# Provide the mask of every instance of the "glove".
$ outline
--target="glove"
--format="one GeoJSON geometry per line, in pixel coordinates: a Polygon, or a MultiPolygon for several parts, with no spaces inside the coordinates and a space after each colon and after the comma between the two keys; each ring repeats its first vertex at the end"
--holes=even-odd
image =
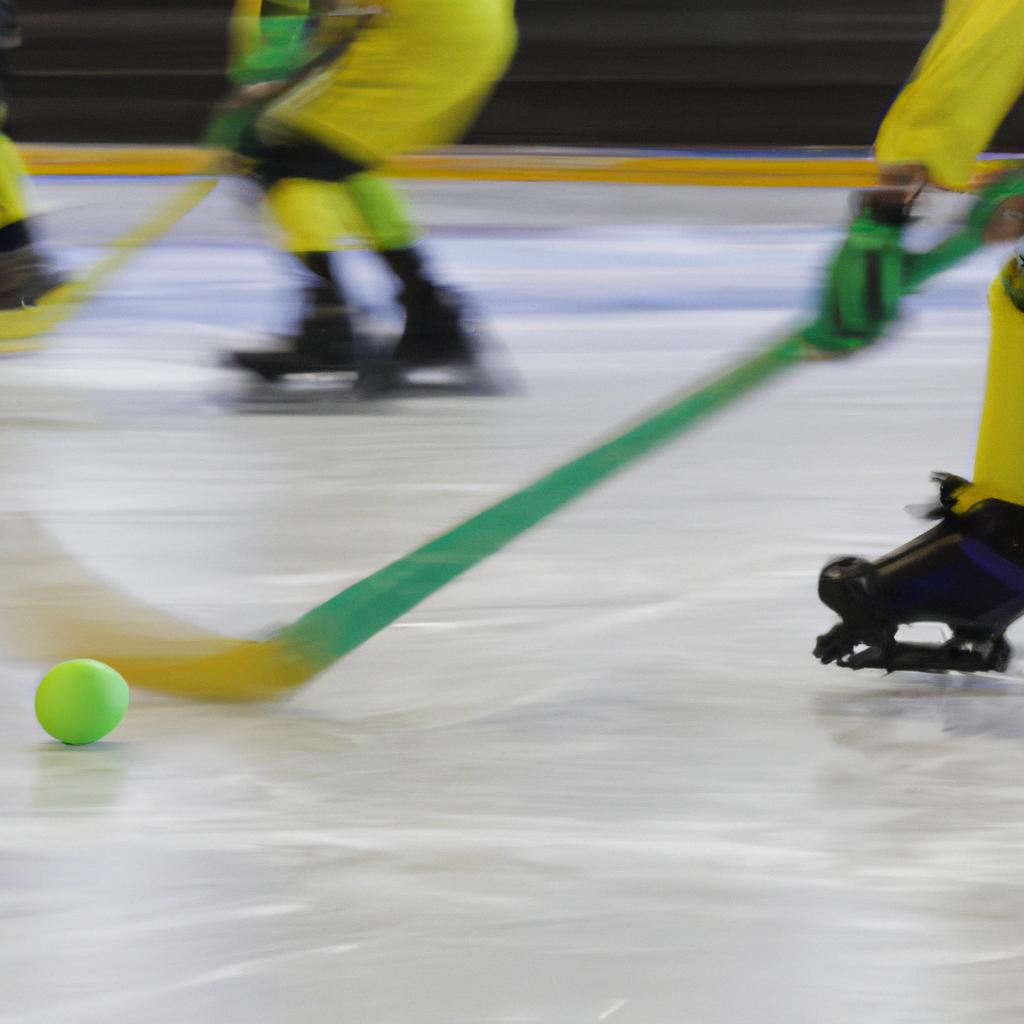
{"type": "Polygon", "coordinates": [[[244,160],[259,160],[264,154],[266,147],[257,130],[257,123],[267,107],[292,84],[290,80],[282,79],[252,84],[234,91],[216,107],[206,130],[205,144],[212,147],[228,150],[244,160]]]}
{"type": "Polygon", "coordinates": [[[902,233],[910,217],[905,191],[898,189],[880,189],[859,193],[858,198],[859,211],[851,223],[848,236],[829,266],[819,318],[804,333],[805,341],[814,348],[830,354],[846,353],[869,345],[878,339],[890,323],[897,317],[906,279],[906,254],[902,246],[902,233]]]}
{"type": "Polygon", "coordinates": [[[229,77],[236,86],[245,86],[277,79],[293,77],[303,70],[313,58],[314,52],[310,44],[311,20],[307,17],[287,17],[278,16],[259,19],[259,45],[234,59],[228,73],[229,77]]]}
{"type": "Polygon", "coordinates": [[[241,156],[254,157],[256,153],[252,152],[255,135],[255,124],[265,107],[264,103],[256,102],[238,103],[234,97],[230,98],[215,109],[206,129],[205,144],[214,148],[227,150],[241,156]]]}
{"type": "Polygon", "coordinates": [[[229,70],[229,78],[236,87],[214,110],[206,132],[205,143],[210,146],[231,151],[244,158],[257,158],[260,150],[255,131],[255,124],[265,108],[291,85],[295,78],[309,63],[313,55],[309,42],[309,34],[312,23],[307,16],[295,17],[276,16],[258,19],[259,45],[237,58],[229,70]]]}

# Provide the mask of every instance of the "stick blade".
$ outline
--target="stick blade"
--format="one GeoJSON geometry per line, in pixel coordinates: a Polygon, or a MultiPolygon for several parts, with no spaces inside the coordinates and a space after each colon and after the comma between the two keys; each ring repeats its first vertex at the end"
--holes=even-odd
{"type": "Polygon", "coordinates": [[[93,656],[117,669],[132,686],[187,699],[233,702],[254,702],[280,699],[309,680],[318,671],[300,658],[288,645],[273,639],[262,641],[225,641],[218,650],[181,642],[175,652],[127,655],[116,650],[104,655],[102,651],[93,656]]]}
{"type": "Polygon", "coordinates": [[[0,645],[7,657],[50,664],[68,659],[91,657],[109,664],[123,674],[129,685],[184,698],[233,701],[258,701],[278,698],[312,678],[317,672],[310,661],[301,657],[297,645],[277,636],[261,641],[236,639],[189,623],[133,597],[80,564],[29,516],[10,521],[0,540],[0,563],[7,569],[0,577],[0,645]]]}

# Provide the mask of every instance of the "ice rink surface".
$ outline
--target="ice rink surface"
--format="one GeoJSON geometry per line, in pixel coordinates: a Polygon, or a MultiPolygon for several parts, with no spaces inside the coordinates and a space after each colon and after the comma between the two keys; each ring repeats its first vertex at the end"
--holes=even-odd
{"type": "MultiPolygon", "coordinates": [[[[235,1022],[328,1024],[1020,1024],[1024,930],[1024,682],[843,672],[814,663],[809,650],[832,617],[815,599],[817,569],[835,553],[879,554],[920,531],[903,506],[927,498],[932,468],[969,474],[986,356],[984,293],[1000,255],[989,251],[927,290],[893,339],[852,361],[800,367],[570,507],[442,591],[281,705],[192,704],[140,693],[112,740],[77,751],[46,741],[31,712],[39,664],[0,662],[0,1021],[11,1024],[235,1022]]],[[[432,183],[411,186],[438,267],[476,300],[527,385],[513,398],[405,397],[374,404],[310,403],[282,413],[243,402],[241,380],[216,364],[221,348],[270,340],[295,310],[288,271],[226,188],[128,269],[42,353],[0,365],[4,602],[30,601],[19,572],[54,546],[135,596],[189,621],[241,635],[283,622],[560,462],[664,396],[705,376],[799,317],[845,213],[843,193],[578,185],[432,183]]],[[[52,181],[38,186],[51,237],[69,265],[83,265],[172,186],[158,181],[52,181]]],[[[365,259],[345,257],[362,302],[383,309],[384,283],[365,259]]]]}

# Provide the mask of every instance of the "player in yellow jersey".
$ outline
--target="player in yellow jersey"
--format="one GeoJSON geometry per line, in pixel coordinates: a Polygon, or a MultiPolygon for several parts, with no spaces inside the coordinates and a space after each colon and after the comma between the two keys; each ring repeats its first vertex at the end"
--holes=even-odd
{"type": "MultiPolygon", "coordinates": [[[[6,134],[0,131],[0,308],[18,308],[35,302],[44,294],[61,283],[61,278],[52,268],[35,243],[23,181],[27,173],[15,147],[6,134]]],[[[13,0],[0,0],[0,128],[5,124],[7,112],[7,52],[20,45],[21,37],[13,0]]]]}
{"type": "Polygon", "coordinates": [[[332,254],[340,236],[356,230],[396,276],[405,327],[392,355],[405,367],[472,362],[474,351],[472,334],[459,299],[434,279],[423,256],[418,234],[394,189],[374,172],[400,153],[457,140],[466,130],[511,59],[516,39],[512,0],[386,0],[381,4],[296,0],[237,0],[233,25],[234,63],[243,83],[237,102],[260,111],[235,148],[250,161],[250,173],[265,190],[266,204],[283,231],[288,247],[307,273],[306,306],[300,327],[285,349],[233,353],[234,363],[271,380],[288,374],[352,367],[357,349],[345,290],[332,254]],[[297,70],[275,80],[259,63],[276,47],[295,50],[297,70]],[[278,37],[268,48],[268,33],[278,37]]]}
{"type": "MultiPolygon", "coordinates": [[[[1024,611],[1024,259],[1015,255],[992,284],[990,361],[972,482],[952,475],[937,475],[940,495],[930,515],[938,524],[904,546],[874,561],[851,557],[834,560],[823,569],[819,583],[820,598],[843,620],[817,641],[816,656],[845,666],[968,671],[1005,668],[1011,654],[1003,633],[1024,611]],[[940,645],[910,644],[895,640],[899,626],[915,622],[937,622],[949,625],[952,637],[940,645]]],[[[1024,89],[1024,0],[946,0],[941,26],[882,124],[875,147],[883,186],[869,201],[877,224],[902,225],[925,186],[965,189],[974,175],[975,160],[1024,89]]],[[[859,283],[856,272],[838,285],[872,292],[858,310],[855,294],[841,298],[837,308],[856,311],[859,328],[868,325],[866,337],[876,336],[895,310],[883,299],[878,271],[900,248],[884,242],[884,226],[859,283]]],[[[1004,203],[988,226],[989,240],[1008,240],[1024,234],[1024,210],[1019,196],[1004,203]]]]}

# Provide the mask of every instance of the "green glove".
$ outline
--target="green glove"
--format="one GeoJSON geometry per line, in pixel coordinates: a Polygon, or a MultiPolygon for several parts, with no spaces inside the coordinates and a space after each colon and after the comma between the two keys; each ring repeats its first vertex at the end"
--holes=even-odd
{"type": "Polygon", "coordinates": [[[969,217],[969,226],[980,233],[984,233],[997,215],[1003,203],[1024,194],[1024,168],[1017,165],[992,180],[978,191],[977,198],[969,217]]]}
{"type": "Polygon", "coordinates": [[[264,103],[250,103],[239,106],[225,106],[215,109],[207,126],[204,141],[205,145],[215,148],[229,150],[244,156],[253,156],[257,154],[249,152],[249,142],[254,136],[254,125],[265,107],[264,103]]]}
{"type": "Polygon", "coordinates": [[[838,353],[853,351],[875,342],[898,314],[900,300],[906,285],[906,254],[901,244],[904,227],[908,219],[906,209],[891,193],[874,192],[862,194],[860,211],[851,223],[848,236],[828,268],[821,313],[804,335],[808,344],[825,352],[838,353]]]}
{"type": "Polygon", "coordinates": [[[232,151],[242,156],[253,158],[260,156],[261,149],[255,135],[255,124],[268,104],[268,100],[245,100],[244,89],[259,83],[290,79],[297,75],[310,63],[314,55],[309,44],[309,30],[313,22],[307,16],[275,16],[259,19],[262,45],[230,68],[228,77],[240,89],[213,111],[204,140],[206,145],[232,151]]]}
{"type": "Polygon", "coordinates": [[[313,23],[309,17],[291,17],[275,16],[260,19],[260,30],[262,45],[229,68],[228,76],[235,85],[242,86],[278,79],[290,78],[296,75],[310,63],[315,55],[310,46],[310,29],[313,23]]]}

